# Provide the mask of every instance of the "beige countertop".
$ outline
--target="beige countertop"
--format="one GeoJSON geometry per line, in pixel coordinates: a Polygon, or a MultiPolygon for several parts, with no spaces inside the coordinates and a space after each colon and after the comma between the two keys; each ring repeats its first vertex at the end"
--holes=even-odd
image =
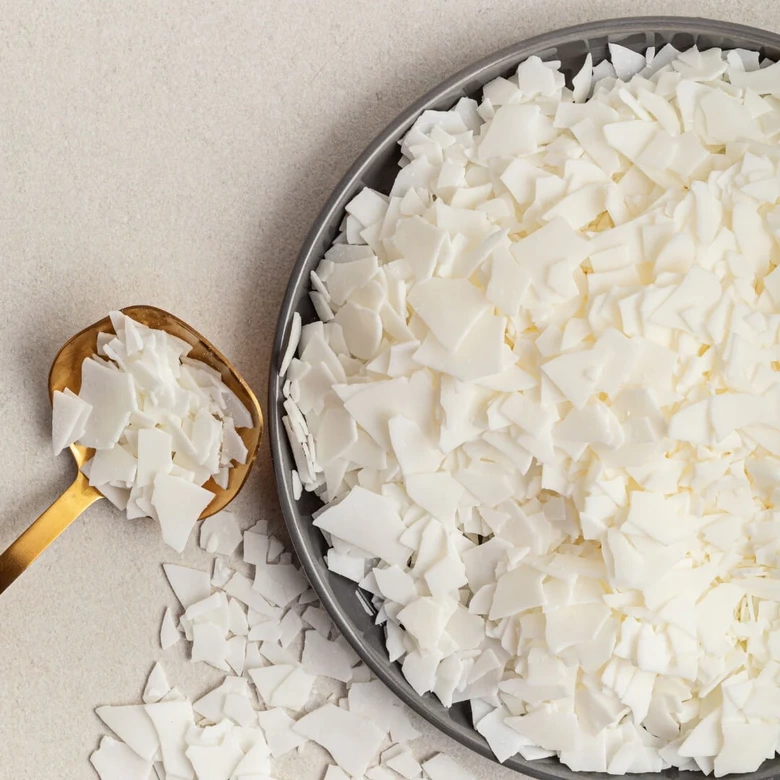
{"type": "MultiPolygon", "coordinates": [[[[502,46],[558,26],[628,14],[672,13],[716,17],[780,30],[780,6],[769,3],[680,0],[269,0],[139,0],[123,3],[100,0],[0,0],[0,420],[0,549],[4,548],[65,488],[74,471],[67,455],[51,458],[46,380],[50,361],[66,338],[116,308],[135,303],[155,304],[174,312],[210,337],[232,359],[264,400],[274,320],[294,257],[313,218],[355,156],[402,108],[454,71],[502,46]]],[[[101,502],[89,510],[12,589],[0,597],[0,777],[6,780],[77,780],[95,777],[87,758],[105,729],[92,712],[97,705],[137,702],[153,660],[162,657],[157,636],[164,605],[175,605],[159,563],[177,560],[151,522],[129,522],[101,502]]],[[[278,524],[280,515],[265,447],[240,504],[246,523],[262,517],[278,524]]],[[[415,718],[425,737],[414,746],[421,756],[444,750],[482,779],[506,780],[517,775],[470,754],[415,718]]],[[[206,690],[220,676],[187,661],[182,643],[164,656],[170,679],[192,696],[206,690]]],[[[285,780],[321,780],[325,755],[312,745],[281,770],[285,780]]],[[[192,541],[184,560],[206,560],[192,541]]]]}

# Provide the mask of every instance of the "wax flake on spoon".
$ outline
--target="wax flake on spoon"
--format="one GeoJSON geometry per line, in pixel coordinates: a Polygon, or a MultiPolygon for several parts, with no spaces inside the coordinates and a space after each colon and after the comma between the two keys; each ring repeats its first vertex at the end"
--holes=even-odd
{"type": "Polygon", "coordinates": [[[247,463],[248,453],[238,430],[252,425],[252,416],[222,380],[220,374],[205,364],[187,357],[191,346],[172,335],[140,325],[117,311],[110,314],[116,336],[98,338],[99,352],[106,357],[94,356],[83,361],[79,394],[57,391],[53,398],[52,436],[55,453],[74,443],[96,449],[89,471],[90,483],[133,518],[148,516],[160,522],[165,541],[178,551],[182,551],[199,516],[213,500],[214,493],[202,487],[212,478],[225,489],[233,463],[247,463]]]}
{"type": "Polygon", "coordinates": [[[53,395],[52,434],[53,449],[55,456],[72,443],[79,440],[83,436],[86,429],[87,420],[93,411],[93,407],[66,388],[65,392],[55,391],[53,395]]]}
{"type": "Polygon", "coordinates": [[[82,380],[79,398],[92,408],[92,412],[87,418],[84,432],[77,441],[84,446],[100,449],[109,449],[116,445],[129,421],[132,413],[138,409],[135,387],[131,376],[95,359],[86,359],[82,365],[82,380]]]}

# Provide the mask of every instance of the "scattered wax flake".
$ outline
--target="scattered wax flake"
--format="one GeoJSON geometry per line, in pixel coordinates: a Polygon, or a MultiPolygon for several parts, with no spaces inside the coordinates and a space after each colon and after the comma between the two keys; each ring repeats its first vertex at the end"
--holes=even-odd
{"type": "Polygon", "coordinates": [[[252,530],[244,531],[243,539],[244,543],[243,552],[243,558],[246,563],[257,565],[263,565],[267,562],[269,547],[269,537],[264,534],[257,533],[252,530]]]}
{"type": "Polygon", "coordinates": [[[248,699],[251,695],[248,680],[235,677],[226,677],[221,685],[208,693],[193,704],[193,710],[197,713],[213,723],[218,723],[222,721],[225,715],[224,710],[228,697],[238,695],[248,699]]]}
{"type": "Polygon", "coordinates": [[[325,748],[333,757],[339,766],[352,776],[359,776],[365,773],[372,758],[377,754],[385,735],[372,723],[368,720],[331,704],[326,705],[305,716],[295,724],[294,730],[325,748]]]}
{"type": "Polygon", "coordinates": [[[324,780],[350,780],[349,776],[341,769],[334,765],[330,765],[327,769],[324,780]]]}
{"type": "Polygon", "coordinates": [[[422,764],[422,768],[431,780],[474,780],[473,775],[460,767],[450,758],[443,754],[439,754],[422,764]]]}
{"type": "Polygon", "coordinates": [[[309,606],[302,614],[302,618],[304,622],[316,630],[325,638],[329,637],[332,627],[332,623],[327,613],[321,607],[309,606]]]}
{"type": "Polygon", "coordinates": [[[350,711],[357,713],[370,720],[386,733],[390,733],[394,741],[404,741],[413,739],[419,735],[411,725],[401,702],[378,680],[374,680],[364,683],[353,683],[349,689],[348,698],[350,711]]]}
{"type": "Polygon", "coordinates": [[[230,599],[228,607],[228,628],[231,633],[236,636],[247,636],[249,628],[247,615],[240,603],[234,599],[230,599]]]}
{"type": "Polygon", "coordinates": [[[256,566],[253,588],[271,603],[281,607],[287,606],[309,587],[305,578],[293,564],[279,564],[271,565],[263,563],[256,566]]]}
{"type": "Polygon", "coordinates": [[[242,535],[234,514],[226,509],[206,519],[202,524],[200,531],[200,546],[209,552],[229,556],[235,551],[242,539],[242,535]]]}
{"type": "Polygon", "coordinates": [[[293,315],[288,341],[285,350],[280,368],[280,375],[284,377],[298,347],[300,341],[301,331],[301,318],[299,313],[295,312],[293,315]]]}
{"type": "Polygon", "coordinates": [[[387,753],[383,754],[383,760],[389,768],[408,780],[413,780],[421,775],[422,767],[409,750],[403,750],[387,758],[387,753]]]}
{"type": "Polygon", "coordinates": [[[160,664],[156,662],[150,674],[144,691],[143,698],[144,703],[148,704],[155,703],[161,700],[171,689],[164,670],[160,664]]]}
{"type": "Polygon", "coordinates": [[[156,428],[139,430],[137,439],[138,459],[138,470],[136,480],[136,486],[143,487],[153,484],[157,473],[167,473],[171,470],[173,442],[171,436],[164,431],[156,428]]]}
{"type": "Polygon", "coordinates": [[[158,736],[163,763],[166,771],[169,775],[180,776],[186,780],[192,780],[195,776],[192,765],[186,755],[186,747],[185,734],[190,726],[194,725],[192,706],[189,701],[168,701],[145,705],[144,710],[153,724],[158,736]]]}
{"type": "Polygon", "coordinates": [[[166,650],[174,646],[181,638],[181,634],[174,620],[170,609],[166,608],[163,618],[160,633],[160,643],[163,650],[166,650]]]}
{"type": "Polygon", "coordinates": [[[147,712],[144,705],[129,705],[125,706],[106,706],[97,708],[96,713],[101,720],[127,745],[138,755],[148,761],[152,761],[160,748],[160,739],[154,725],[147,712]]]}
{"type": "Polygon", "coordinates": [[[226,562],[221,556],[214,559],[214,566],[211,581],[212,586],[219,588],[224,588],[235,572],[226,562]]]}
{"type": "Polygon", "coordinates": [[[265,735],[266,740],[274,758],[279,758],[294,749],[306,743],[308,738],[294,730],[296,723],[282,708],[272,708],[258,714],[259,724],[265,735]]]}
{"type": "Polygon", "coordinates": [[[281,617],[280,610],[273,606],[256,590],[252,586],[252,581],[236,571],[224,587],[225,593],[235,598],[256,612],[271,618],[278,616],[281,617]]]}
{"type": "Polygon", "coordinates": [[[90,485],[101,488],[109,483],[120,483],[124,485],[132,485],[136,474],[137,462],[135,457],[124,447],[118,444],[110,449],[98,450],[92,460],[90,475],[90,485]]]}
{"type": "Polygon", "coordinates": [[[192,626],[193,638],[191,661],[203,661],[225,672],[230,670],[227,660],[228,650],[228,645],[224,629],[212,623],[199,623],[192,626]]]}
{"type": "Polygon", "coordinates": [[[211,583],[208,573],[187,567],[174,564],[162,564],[165,574],[177,598],[185,610],[194,604],[208,598],[211,594],[211,583]]]}
{"type": "Polygon", "coordinates": [[[90,756],[90,760],[101,780],[148,780],[152,769],[152,764],[140,757],[126,745],[107,736],[102,738],[99,749],[90,756]]]}
{"type": "Polygon", "coordinates": [[[329,677],[347,683],[352,679],[353,652],[339,641],[331,642],[316,631],[307,631],[305,637],[302,664],[308,672],[315,675],[329,677]]]}

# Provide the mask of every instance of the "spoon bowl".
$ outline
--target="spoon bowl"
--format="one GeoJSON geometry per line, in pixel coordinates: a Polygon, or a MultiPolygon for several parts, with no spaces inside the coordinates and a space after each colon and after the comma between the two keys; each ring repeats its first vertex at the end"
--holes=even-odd
{"type": "MultiPolygon", "coordinates": [[[[237,430],[248,451],[246,463],[236,464],[230,469],[227,488],[221,488],[211,479],[202,486],[214,494],[214,498],[200,516],[202,520],[224,509],[236,496],[244,485],[256,458],[263,431],[263,421],[259,402],[250,388],[227,358],[199,333],[174,315],[153,306],[132,306],[121,310],[125,315],[147,327],[165,331],[191,345],[190,357],[219,372],[225,384],[252,415],[252,427],[237,430]]],[[[80,470],[93,457],[94,450],[74,443],[70,448],[78,469],[76,480],[0,557],[0,594],[87,508],[103,497],[80,470]]],[[[49,376],[49,396],[52,400],[55,392],[67,389],[79,393],[83,360],[97,353],[98,333],[114,333],[110,318],[106,317],[75,335],[61,349],[54,360],[49,376]]]]}

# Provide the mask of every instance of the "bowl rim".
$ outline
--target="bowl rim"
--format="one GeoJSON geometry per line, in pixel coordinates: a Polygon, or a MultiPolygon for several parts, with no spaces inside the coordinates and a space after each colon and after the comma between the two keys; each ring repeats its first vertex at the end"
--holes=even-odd
{"type": "MultiPolygon", "coordinates": [[[[339,224],[347,203],[362,186],[363,173],[399,140],[423,111],[451,106],[467,84],[478,90],[499,72],[504,71],[533,55],[564,44],[599,37],[617,41],[630,35],[659,33],[721,36],[741,38],[754,50],[769,46],[780,50],[780,34],[750,26],[702,17],[652,15],[620,17],[584,23],[541,33],[503,48],[461,69],[431,89],[404,109],[374,137],[337,184],[318,214],[297,255],[278,314],[270,362],[267,425],[276,487],[284,519],[297,557],[313,589],[339,631],[377,678],[415,712],[440,731],[483,757],[499,763],[483,737],[473,728],[464,727],[428,708],[424,697],[399,684],[388,670],[391,662],[363,642],[359,632],[338,600],[332,595],[321,570],[313,562],[321,553],[313,549],[302,527],[305,518],[297,511],[283,454],[289,446],[281,420],[283,399],[279,368],[302,287],[308,287],[308,267],[322,255],[322,244],[336,219],[339,224]]],[[[525,760],[516,754],[501,765],[540,780],[592,777],[607,778],[607,774],[595,772],[577,772],[556,761],[555,765],[525,760]]],[[[755,772],[738,776],[743,780],[770,780],[778,775],[771,759],[755,772]]],[[[701,777],[699,772],[681,772],[673,768],[662,772],[631,775],[638,780],[656,780],[659,776],[701,777]]]]}

